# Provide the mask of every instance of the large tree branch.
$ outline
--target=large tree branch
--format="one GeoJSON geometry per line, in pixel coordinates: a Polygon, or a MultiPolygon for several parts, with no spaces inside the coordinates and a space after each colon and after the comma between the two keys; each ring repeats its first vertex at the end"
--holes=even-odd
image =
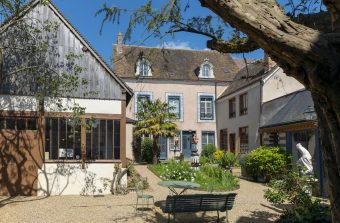
{"type": "Polygon", "coordinates": [[[248,38],[234,38],[228,41],[227,41],[216,39],[209,40],[207,43],[207,47],[214,50],[224,53],[244,53],[253,51],[257,49],[259,49],[259,47],[255,42],[248,38]]]}
{"type": "Polygon", "coordinates": [[[264,0],[260,1],[254,0],[200,0],[202,6],[206,7],[212,10],[224,20],[239,30],[245,33],[250,39],[255,40],[259,47],[263,48],[267,52],[274,58],[279,58],[288,65],[296,68],[301,66],[306,60],[323,61],[323,60],[317,50],[316,42],[319,40],[320,32],[292,21],[288,16],[286,16],[282,8],[277,4],[275,0],[264,0]]]}

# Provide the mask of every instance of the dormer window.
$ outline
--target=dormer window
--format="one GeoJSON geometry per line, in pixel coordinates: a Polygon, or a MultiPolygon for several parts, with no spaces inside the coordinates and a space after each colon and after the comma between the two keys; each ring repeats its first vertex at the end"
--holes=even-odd
{"type": "Polygon", "coordinates": [[[150,66],[149,60],[148,62],[145,58],[141,58],[140,61],[139,59],[136,65],[136,76],[141,76],[143,77],[152,76],[150,66]]]}
{"type": "Polygon", "coordinates": [[[202,76],[206,78],[209,78],[211,74],[211,66],[208,64],[204,64],[203,67],[203,75],[202,76]]]}
{"type": "Polygon", "coordinates": [[[213,69],[213,65],[207,60],[209,59],[205,59],[205,62],[201,65],[200,69],[199,78],[214,78],[213,69]]]}

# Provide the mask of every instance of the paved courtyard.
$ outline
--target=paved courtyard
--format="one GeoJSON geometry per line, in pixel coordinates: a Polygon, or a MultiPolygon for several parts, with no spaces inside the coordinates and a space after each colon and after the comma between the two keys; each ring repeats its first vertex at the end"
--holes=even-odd
{"type": "MultiPolygon", "coordinates": [[[[169,193],[168,188],[164,188],[157,185],[159,179],[144,166],[136,166],[137,171],[143,176],[147,177],[150,184],[150,189],[146,192],[155,195],[156,206],[155,210],[150,209],[141,213],[135,211],[136,195],[133,191],[127,195],[117,196],[108,195],[95,197],[91,196],[57,196],[45,198],[43,197],[19,197],[11,199],[2,197],[0,200],[0,222],[8,223],[21,222],[43,223],[54,222],[154,222],[167,222],[167,215],[162,213],[159,207],[160,201],[164,200],[169,193]]],[[[264,185],[243,180],[240,180],[240,189],[234,191],[238,194],[233,210],[229,211],[229,222],[245,223],[252,222],[273,222],[278,216],[281,210],[268,203],[263,197],[264,185]]],[[[178,214],[175,221],[184,223],[193,222],[216,222],[217,216],[216,212],[198,213],[189,214],[178,214]]],[[[198,193],[195,191],[188,191],[188,193],[198,193]]],[[[220,214],[224,217],[226,215],[220,214]]]]}

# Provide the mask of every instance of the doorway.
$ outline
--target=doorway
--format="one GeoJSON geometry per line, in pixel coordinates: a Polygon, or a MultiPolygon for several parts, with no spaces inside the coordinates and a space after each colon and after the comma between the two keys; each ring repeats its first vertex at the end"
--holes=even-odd
{"type": "Polygon", "coordinates": [[[230,152],[235,153],[236,147],[236,134],[232,133],[234,134],[230,134],[229,136],[230,140],[229,139],[230,143],[230,147],[229,145],[230,151],[230,152]]]}
{"type": "Polygon", "coordinates": [[[185,159],[189,159],[191,156],[191,151],[192,139],[192,135],[196,133],[195,131],[183,131],[182,134],[182,152],[184,156],[185,159]]]}

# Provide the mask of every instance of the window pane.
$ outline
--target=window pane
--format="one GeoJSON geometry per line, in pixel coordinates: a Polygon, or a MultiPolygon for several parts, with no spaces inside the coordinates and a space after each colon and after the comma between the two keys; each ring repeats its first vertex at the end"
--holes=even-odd
{"type": "Polygon", "coordinates": [[[45,121],[45,152],[46,156],[45,154],[45,159],[51,159],[50,149],[51,149],[51,119],[47,118],[45,121]]]}
{"type": "Polygon", "coordinates": [[[181,107],[180,104],[180,97],[178,96],[170,96],[168,97],[168,101],[169,107],[173,108],[171,110],[171,112],[175,113],[177,118],[179,119],[181,115],[180,112],[181,107]]]}
{"type": "Polygon", "coordinates": [[[26,119],[17,119],[17,130],[26,130],[26,119]]]}
{"type": "Polygon", "coordinates": [[[37,130],[37,119],[35,118],[29,118],[31,119],[27,119],[27,129],[30,130],[37,130]]]}
{"type": "Polygon", "coordinates": [[[69,159],[73,159],[74,157],[74,139],[75,129],[73,128],[74,124],[72,121],[67,120],[67,139],[66,137],[67,143],[66,142],[67,148],[67,158],[69,159]]]}
{"type": "Polygon", "coordinates": [[[0,130],[5,128],[5,119],[1,118],[0,119],[0,130]]]}
{"type": "Polygon", "coordinates": [[[98,160],[98,155],[99,147],[98,142],[99,144],[99,137],[98,139],[99,135],[100,121],[98,120],[96,120],[93,126],[92,133],[92,159],[96,160],[97,158],[98,160]]]}
{"type": "Polygon", "coordinates": [[[106,120],[100,120],[100,144],[99,159],[106,159],[106,120]]]}
{"type": "Polygon", "coordinates": [[[51,159],[58,159],[58,155],[59,151],[58,152],[59,146],[59,138],[58,134],[59,132],[59,128],[58,119],[52,119],[51,121],[52,125],[51,132],[51,150],[52,154],[50,155],[51,157],[51,159]]]}
{"type": "Polygon", "coordinates": [[[113,159],[113,120],[107,120],[107,159],[113,159]]]}
{"type": "Polygon", "coordinates": [[[6,119],[6,129],[15,130],[16,128],[15,127],[16,123],[15,125],[15,119],[11,118],[12,119],[6,119]]]}
{"type": "Polygon", "coordinates": [[[74,140],[74,153],[75,153],[74,155],[75,159],[80,160],[81,158],[81,126],[79,125],[77,125],[75,129],[74,140]]]}
{"type": "Polygon", "coordinates": [[[209,96],[202,96],[200,99],[200,118],[204,120],[212,120],[213,118],[213,97],[209,96]]]}
{"type": "Polygon", "coordinates": [[[119,120],[115,120],[114,123],[114,159],[120,159],[120,122],[119,120]]]}
{"type": "Polygon", "coordinates": [[[59,158],[67,158],[67,135],[66,128],[67,130],[66,120],[64,119],[59,119],[59,158]]]}
{"type": "MultiPolygon", "coordinates": [[[[93,159],[92,152],[92,128],[90,128],[86,130],[86,159],[90,160],[93,159]]],[[[89,124],[89,120],[86,120],[87,124],[89,124]]]]}

